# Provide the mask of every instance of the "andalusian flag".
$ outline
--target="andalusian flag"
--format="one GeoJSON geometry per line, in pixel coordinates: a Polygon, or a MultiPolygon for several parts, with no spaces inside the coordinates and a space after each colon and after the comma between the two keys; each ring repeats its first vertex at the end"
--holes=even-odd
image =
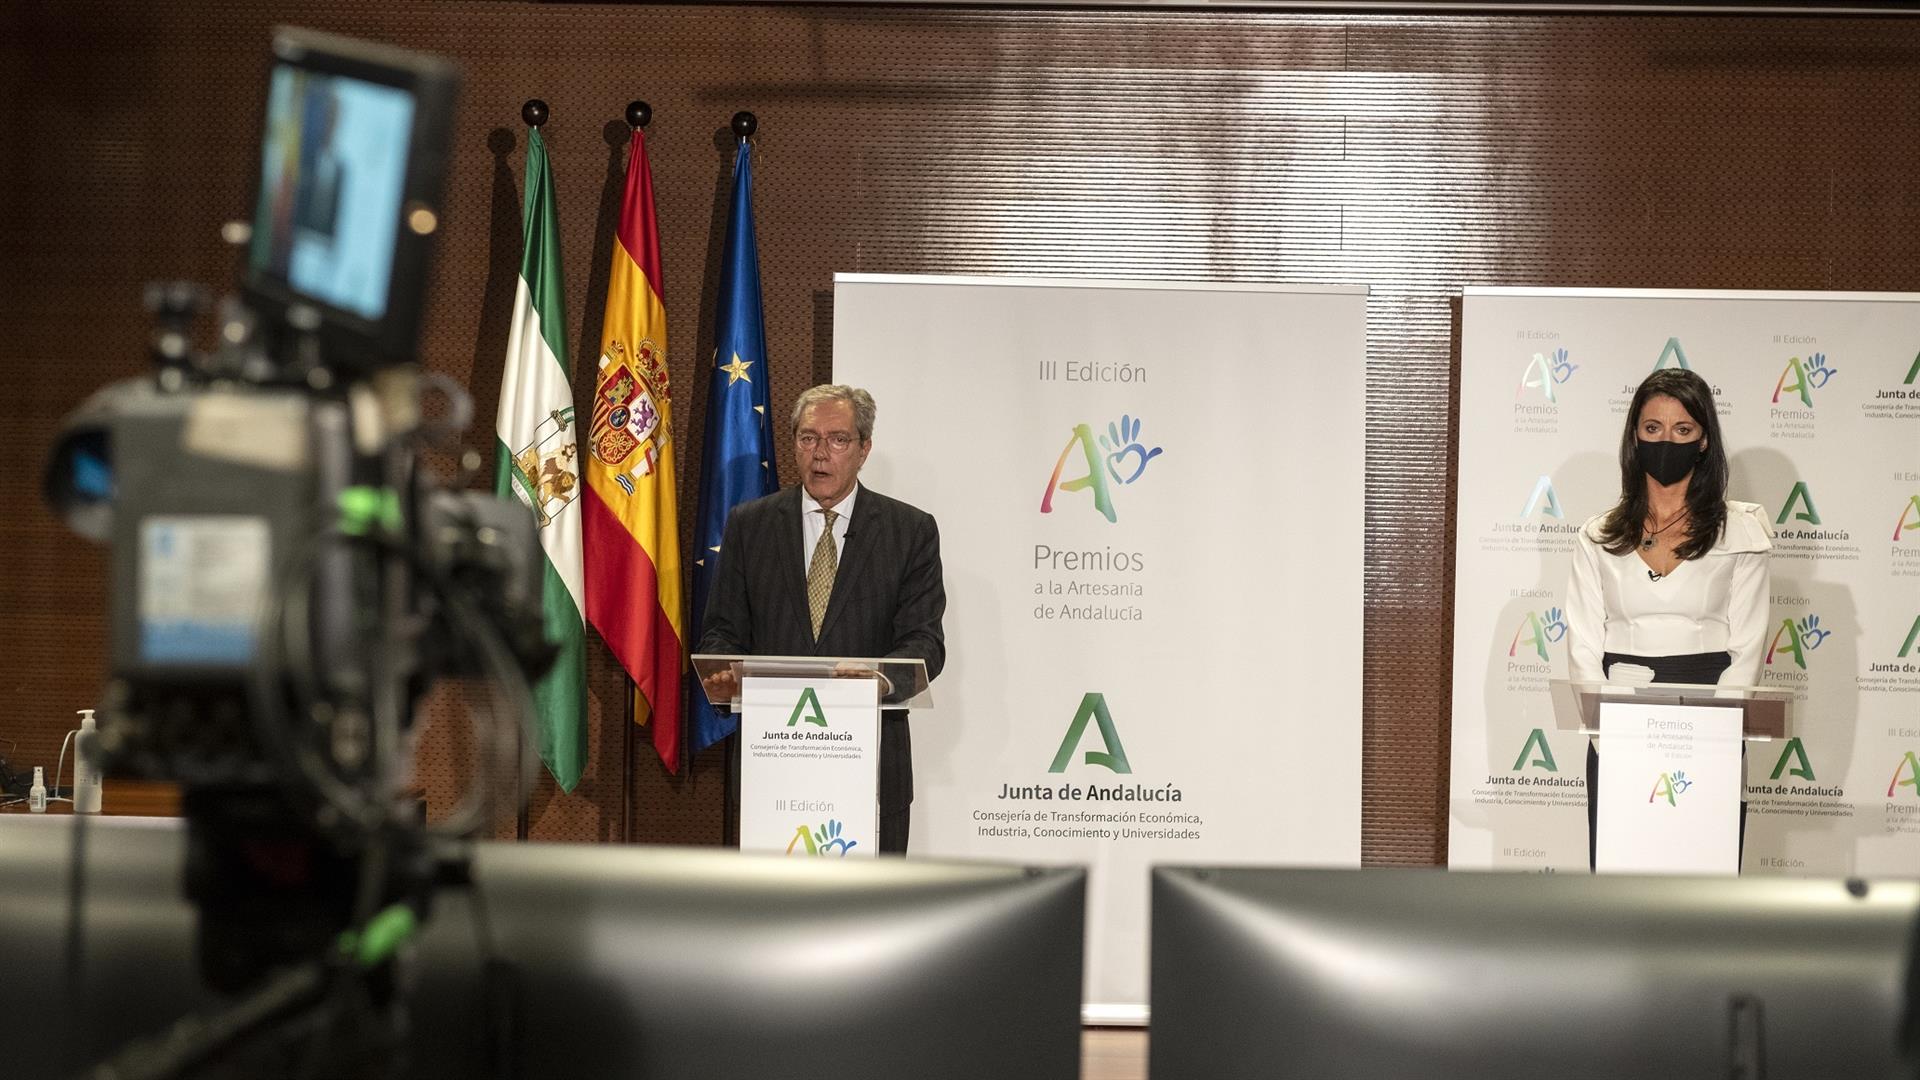
{"type": "Polygon", "coordinates": [[[636,127],[632,133],[626,182],[608,288],[601,353],[595,383],[583,510],[587,617],[635,683],[634,722],[657,718],[651,735],[657,752],[669,771],[679,771],[681,687],[685,649],[666,329],[657,220],[643,131],[636,127]]]}
{"type": "MultiPolygon", "coordinates": [[[[719,287],[716,320],[716,348],[711,367],[696,543],[700,544],[693,573],[693,610],[697,619],[704,618],[706,594],[717,566],[726,520],[735,505],[773,493],[779,488],[776,468],[760,278],[752,205],[751,147],[743,139],[737,151],[719,287]]],[[[691,713],[692,751],[697,752],[738,730],[738,717],[725,707],[712,707],[702,693],[694,697],[691,713]]]]}
{"type": "Polygon", "coordinates": [[[571,792],[580,779],[586,757],[585,688],[581,518],[575,504],[580,493],[573,399],[566,341],[559,237],[551,173],[540,131],[529,128],[523,221],[523,252],[497,414],[496,492],[504,497],[510,492],[533,509],[545,557],[544,600],[547,638],[561,650],[552,670],[533,687],[537,710],[535,741],[543,761],[563,791],[571,792]]]}

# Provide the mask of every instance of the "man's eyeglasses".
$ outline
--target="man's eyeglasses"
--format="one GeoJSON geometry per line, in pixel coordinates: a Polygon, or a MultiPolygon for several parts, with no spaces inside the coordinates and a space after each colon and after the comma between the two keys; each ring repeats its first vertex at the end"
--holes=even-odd
{"type": "Polygon", "coordinates": [[[843,432],[835,432],[823,436],[812,432],[802,432],[796,436],[796,444],[800,450],[811,452],[819,445],[824,442],[832,453],[844,453],[857,441],[854,435],[843,432]]]}

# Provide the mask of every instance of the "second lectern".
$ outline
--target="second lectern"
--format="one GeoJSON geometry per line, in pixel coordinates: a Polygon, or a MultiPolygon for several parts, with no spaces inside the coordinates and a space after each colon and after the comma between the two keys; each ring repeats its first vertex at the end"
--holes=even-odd
{"type": "Polygon", "coordinates": [[[1745,783],[1742,748],[1746,742],[1785,737],[1794,693],[1776,688],[1551,681],[1557,727],[1597,735],[1601,761],[1595,830],[1595,871],[1605,873],[1738,874],[1740,867],[1740,809],[1745,783]]]}

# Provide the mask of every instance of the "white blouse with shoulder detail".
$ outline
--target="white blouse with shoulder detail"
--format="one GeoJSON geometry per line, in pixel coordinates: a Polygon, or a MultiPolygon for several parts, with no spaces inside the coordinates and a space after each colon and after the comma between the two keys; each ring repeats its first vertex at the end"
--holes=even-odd
{"type": "Polygon", "coordinates": [[[1650,579],[1648,566],[1634,550],[1618,556],[1607,553],[1595,539],[1604,514],[1590,519],[1578,531],[1566,601],[1571,679],[1603,680],[1601,658],[1606,651],[1641,656],[1669,656],[1728,651],[1733,661],[1719,679],[1720,686],[1753,686],[1758,681],[1770,606],[1768,556],[1773,543],[1764,510],[1757,504],[1728,500],[1725,525],[1719,540],[1703,556],[1683,562],[1658,581],[1650,579]]]}

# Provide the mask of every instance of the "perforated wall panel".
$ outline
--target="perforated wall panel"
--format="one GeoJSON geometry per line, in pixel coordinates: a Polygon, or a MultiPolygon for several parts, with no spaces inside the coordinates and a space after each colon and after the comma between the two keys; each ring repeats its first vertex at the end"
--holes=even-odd
{"type": "MultiPolygon", "coordinates": [[[[453,55],[467,78],[423,358],[471,385],[483,429],[493,412],[517,260],[525,98],[547,99],[577,370],[595,350],[625,133],[617,118],[632,97],[653,104],[652,158],[662,226],[683,505],[691,518],[735,109],[758,113],[757,211],[776,402],[829,375],[834,271],[1027,274],[1369,284],[1367,427],[1325,453],[1366,455],[1366,680],[1362,713],[1325,722],[1364,724],[1364,852],[1369,863],[1438,863],[1445,853],[1452,555],[1453,439],[1459,287],[1470,283],[1875,290],[1920,288],[1915,148],[1920,140],[1920,23],[1915,20],[1523,15],[1452,17],[1215,12],[354,2],[17,5],[0,17],[0,104],[12,127],[0,174],[9,220],[0,234],[6,392],[0,443],[20,478],[1,493],[0,738],[18,740],[17,760],[52,763],[70,709],[91,702],[102,677],[104,559],[62,531],[39,505],[37,479],[53,424],[95,386],[142,368],[141,282],[158,277],[230,281],[234,262],[214,237],[219,222],[245,214],[269,26],[289,21],[453,55]]],[[[535,837],[603,841],[621,832],[624,681],[597,642],[591,657],[593,756],[579,791],[564,798],[544,783],[532,811],[535,837]]],[[[639,839],[711,843],[719,837],[722,768],[711,753],[678,779],[660,769],[642,737],[633,765],[639,839]]],[[[428,702],[419,772],[436,808],[457,798],[467,757],[456,688],[428,702]]],[[[1312,365],[1272,407],[1275,424],[1316,405],[1312,365]]],[[[1139,348],[1172,347],[1143,312],[1139,348]]],[[[1291,474],[1246,478],[1284,499],[1291,474]]],[[[993,402],[959,402],[992,433],[993,402]]],[[[1191,372],[1233,393],[1231,371],[1191,372]]],[[[1276,598],[1275,618],[1313,619],[1276,598]]],[[[1244,537],[1243,558],[1263,557],[1261,537],[1244,537]]],[[[882,401],[878,442],[913,436],[888,429],[882,401]]],[[[979,327],[979,349],[995,349],[995,327],[979,327]]],[[[1299,506],[1300,529],[1312,533],[1315,507],[1299,506]]]]}

